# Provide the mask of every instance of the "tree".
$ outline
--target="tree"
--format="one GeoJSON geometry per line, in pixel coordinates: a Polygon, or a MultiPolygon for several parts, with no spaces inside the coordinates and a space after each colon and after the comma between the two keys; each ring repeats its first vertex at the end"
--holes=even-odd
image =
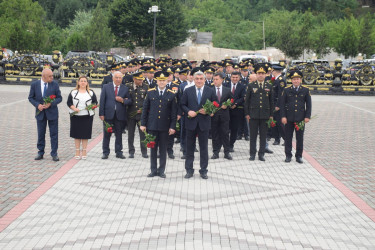
{"type": "Polygon", "coordinates": [[[359,34],[360,30],[359,21],[354,18],[355,17],[351,17],[343,20],[336,21],[336,32],[331,32],[331,38],[333,42],[333,47],[336,52],[341,54],[345,56],[345,58],[358,56],[359,50],[358,52],[359,38],[359,34]],[[332,37],[332,35],[335,36],[336,37],[332,37]]]}
{"type": "Polygon", "coordinates": [[[33,2],[30,0],[21,0],[17,1],[9,0],[0,1],[0,42],[1,46],[16,50],[34,50],[38,51],[43,49],[46,45],[47,41],[48,33],[43,24],[45,13],[42,7],[37,2],[33,2]]]}
{"type": "Polygon", "coordinates": [[[127,44],[136,46],[149,47],[152,45],[153,33],[153,14],[146,11],[153,5],[158,5],[161,12],[157,13],[156,44],[156,49],[168,49],[178,45],[184,41],[188,35],[186,23],[182,14],[180,3],[176,0],[155,1],[147,0],[115,0],[111,8],[110,14],[109,25],[114,33],[116,34],[116,38],[127,44]]]}
{"type": "Polygon", "coordinates": [[[103,50],[107,50],[111,47],[113,43],[114,37],[111,30],[108,26],[108,13],[109,11],[104,8],[101,2],[99,2],[96,8],[93,13],[93,15],[89,24],[84,31],[85,36],[87,37],[88,49],[98,51],[103,50]]]}
{"type": "Polygon", "coordinates": [[[375,48],[373,40],[371,39],[372,33],[372,28],[374,23],[375,22],[371,20],[371,16],[369,12],[367,15],[360,20],[360,30],[359,34],[360,36],[358,46],[358,51],[364,55],[368,57],[373,54],[375,48]]]}
{"type": "Polygon", "coordinates": [[[67,27],[69,24],[72,19],[73,21],[76,12],[84,8],[84,7],[83,3],[79,0],[58,0],[55,6],[53,17],[53,21],[59,26],[63,28],[67,27]]]}

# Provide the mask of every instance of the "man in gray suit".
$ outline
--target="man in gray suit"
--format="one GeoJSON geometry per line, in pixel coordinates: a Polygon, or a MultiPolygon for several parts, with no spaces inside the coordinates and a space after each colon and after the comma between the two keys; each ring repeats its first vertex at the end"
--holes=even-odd
{"type": "MultiPolygon", "coordinates": [[[[115,143],[115,149],[116,157],[122,159],[126,159],[122,151],[123,147],[122,142],[122,131],[126,124],[127,116],[126,110],[126,106],[132,104],[132,100],[127,86],[121,84],[122,82],[123,74],[117,70],[113,75],[113,82],[104,85],[101,94],[100,99],[99,116],[101,120],[113,125],[113,129],[116,138],[115,143]]],[[[111,134],[104,128],[104,135],[102,147],[103,149],[103,154],[102,159],[107,159],[110,152],[109,146],[111,134]]]]}

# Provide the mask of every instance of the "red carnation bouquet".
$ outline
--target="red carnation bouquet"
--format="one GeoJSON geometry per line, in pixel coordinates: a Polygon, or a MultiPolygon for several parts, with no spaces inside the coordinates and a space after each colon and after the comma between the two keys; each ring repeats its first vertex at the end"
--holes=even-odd
{"type": "MultiPolygon", "coordinates": [[[[42,104],[45,105],[51,103],[56,99],[56,95],[50,95],[50,96],[43,98],[44,103],[42,104]]],[[[39,115],[41,111],[39,109],[36,115],[39,115]]]]}
{"type": "MultiPolygon", "coordinates": [[[[302,130],[304,130],[305,125],[305,121],[303,120],[299,122],[294,122],[294,126],[297,131],[302,130]]],[[[316,118],[316,115],[312,117],[309,119],[311,120],[313,119],[316,118]]]]}
{"type": "Polygon", "coordinates": [[[143,131],[145,135],[145,140],[142,141],[143,144],[148,148],[154,148],[155,146],[155,141],[156,137],[151,134],[150,134],[145,131],[143,131]]]}
{"type": "MultiPolygon", "coordinates": [[[[86,111],[94,110],[100,106],[96,104],[92,104],[88,105],[85,109],[82,110],[88,110],[86,111]]],[[[75,111],[69,115],[73,116],[75,115],[80,112],[75,111]]],[[[82,111],[81,109],[80,111],[82,111]]]]}
{"type": "Polygon", "coordinates": [[[105,121],[103,121],[105,125],[105,128],[108,133],[113,133],[113,128],[112,127],[113,125],[108,123],[105,121]]]}
{"type": "MultiPolygon", "coordinates": [[[[234,99],[232,98],[233,99],[228,99],[228,100],[222,103],[222,105],[224,105],[228,107],[229,107],[234,103],[234,99]]],[[[214,113],[215,113],[221,109],[222,109],[222,106],[218,108],[214,113]]]]}
{"type": "Polygon", "coordinates": [[[268,118],[270,119],[266,122],[268,126],[268,128],[271,128],[272,126],[272,128],[276,126],[276,121],[273,120],[273,118],[268,118]]]}
{"type": "MultiPolygon", "coordinates": [[[[206,114],[209,115],[213,114],[219,109],[220,105],[217,101],[211,102],[208,98],[206,102],[202,107],[205,111],[206,114]]],[[[198,111],[194,112],[197,114],[200,112],[198,111]]],[[[188,116],[188,118],[193,118],[189,116],[188,116]]]]}

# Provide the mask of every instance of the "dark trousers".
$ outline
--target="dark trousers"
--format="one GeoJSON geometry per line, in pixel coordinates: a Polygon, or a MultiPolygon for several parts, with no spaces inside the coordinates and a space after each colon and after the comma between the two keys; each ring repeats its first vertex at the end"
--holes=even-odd
{"type": "MultiPolygon", "coordinates": [[[[295,129],[294,124],[294,122],[287,122],[287,124],[285,126],[285,155],[288,157],[292,157],[292,144],[293,134],[295,129]]],[[[301,130],[297,131],[296,129],[296,152],[295,157],[302,157],[303,149],[303,144],[304,130],[301,130]]]]}
{"type": "Polygon", "coordinates": [[[182,148],[184,156],[185,154],[186,156],[186,135],[185,122],[185,118],[187,118],[183,115],[180,120],[180,147],[182,148]]]}
{"type": "Polygon", "coordinates": [[[134,154],[135,152],[134,142],[135,130],[137,126],[140,138],[140,146],[142,155],[145,154],[147,154],[147,150],[146,146],[141,142],[144,140],[145,140],[145,136],[143,132],[140,129],[140,127],[137,120],[135,119],[129,119],[127,123],[128,133],[128,144],[129,154],[134,154]]]}
{"type": "Polygon", "coordinates": [[[249,123],[250,129],[250,155],[252,156],[256,155],[257,150],[256,148],[258,131],[259,131],[260,141],[260,145],[259,149],[258,154],[263,156],[265,152],[266,143],[267,129],[267,119],[250,119],[249,123]]]}
{"type": "Polygon", "coordinates": [[[173,135],[168,135],[168,137],[167,150],[168,154],[172,154],[174,153],[173,149],[175,134],[171,134],[173,135]]]}
{"type": "Polygon", "coordinates": [[[168,131],[157,131],[151,130],[148,132],[156,137],[155,142],[155,147],[151,149],[151,160],[150,158],[151,166],[151,173],[164,173],[165,171],[166,161],[166,157],[168,138],[168,131]],[[159,169],[157,166],[157,159],[158,149],[159,148],[160,158],[159,165],[159,169]]]}
{"type": "Polygon", "coordinates": [[[212,118],[211,122],[212,140],[213,153],[218,155],[222,146],[224,147],[224,153],[228,155],[230,147],[229,140],[229,115],[228,113],[226,117],[222,115],[217,113],[212,118]]]}
{"type": "Polygon", "coordinates": [[[194,173],[193,162],[194,164],[194,154],[196,146],[196,136],[198,135],[199,146],[200,150],[200,168],[199,172],[202,174],[206,174],[207,172],[208,160],[208,139],[209,131],[207,130],[203,130],[205,131],[200,130],[199,126],[197,124],[197,128],[194,130],[186,130],[186,153],[185,168],[187,173],[194,173]]]}
{"type": "Polygon", "coordinates": [[[230,147],[233,148],[237,138],[239,126],[242,121],[242,119],[244,116],[244,114],[243,109],[240,109],[236,110],[230,110],[230,125],[229,123],[230,131],[230,147]]]}
{"type": "Polygon", "coordinates": [[[51,149],[51,156],[57,156],[58,144],[58,119],[54,120],[47,120],[45,114],[43,120],[37,120],[38,141],[37,143],[38,153],[40,155],[44,155],[45,151],[44,152],[45,146],[45,138],[47,123],[49,128],[50,133],[51,149]]]}
{"type": "Polygon", "coordinates": [[[285,137],[284,126],[281,122],[281,118],[280,111],[276,111],[275,113],[274,111],[274,117],[273,117],[276,122],[276,126],[273,128],[272,129],[272,134],[275,139],[275,141],[280,141],[280,138],[283,138],[285,141],[285,137]]]}
{"type": "MultiPolygon", "coordinates": [[[[124,153],[122,151],[123,147],[122,140],[122,133],[124,126],[125,128],[126,121],[121,121],[117,119],[116,114],[112,120],[104,120],[108,123],[112,125],[113,131],[115,135],[115,151],[116,155],[124,153]]],[[[110,150],[109,146],[110,140],[112,133],[108,133],[106,130],[104,124],[103,126],[104,134],[102,146],[103,152],[103,154],[108,155],[110,154],[110,150]]]]}
{"type": "Polygon", "coordinates": [[[249,136],[249,132],[247,119],[244,117],[241,119],[244,120],[240,122],[238,132],[238,136],[242,136],[243,135],[246,136],[244,137],[249,136]]]}

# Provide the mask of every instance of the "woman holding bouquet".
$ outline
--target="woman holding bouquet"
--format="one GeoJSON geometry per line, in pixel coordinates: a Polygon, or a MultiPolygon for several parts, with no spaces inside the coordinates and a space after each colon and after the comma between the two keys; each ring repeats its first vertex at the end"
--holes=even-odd
{"type": "Polygon", "coordinates": [[[86,148],[87,148],[88,139],[91,139],[92,133],[93,118],[94,114],[95,114],[93,110],[97,107],[97,98],[93,90],[90,90],[88,80],[86,76],[80,76],[77,82],[76,88],[72,90],[68,97],[67,104],[70,109],[69,111],[70,115],[70,137],[75,138],[75,159],[81,159],[80,145],[82,144],[82,160],[87,158],[86,148]]]}

